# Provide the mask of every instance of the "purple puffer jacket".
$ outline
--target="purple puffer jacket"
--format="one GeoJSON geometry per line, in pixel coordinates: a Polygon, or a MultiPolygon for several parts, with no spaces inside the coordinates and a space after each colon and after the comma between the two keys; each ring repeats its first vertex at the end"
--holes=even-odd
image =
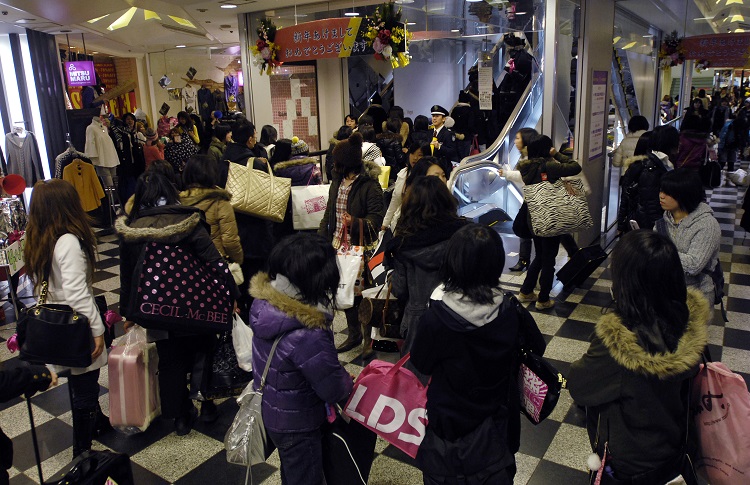
{"type": "Polygon", "coordinates": [[[263,396],[262,412],[266,429],[279,433],[306,432],[319,428],[326,418],[325,403],[335,403],[345,400],[352,391],[352,378],[339,362],[335,347],[329,318],[321,311],[281,293],[271,286],[268,274],[259,272],[250,282],[250,294],[255,298],[250,311],[250,326],[254,332],[253,351],[254,386],[257,390],[275,337],[285,333],[278,344],[269,369],[263,396]]]}
{"type": "Polygon", "coordinates": [[[294,158],[288,161],[280,162],[273,167],[274,174],[280,177],[288,178],[292,179],[291,186],[297,186],[318,185],[322,184],[322,175],[318,164],[318,160],[314,158],[302,157],[304,158],[294,158]]]}

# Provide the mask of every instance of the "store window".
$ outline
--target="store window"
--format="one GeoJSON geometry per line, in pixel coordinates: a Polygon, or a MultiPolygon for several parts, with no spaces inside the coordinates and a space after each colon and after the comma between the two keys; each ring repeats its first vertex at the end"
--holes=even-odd
{"type": "Polygon", "coordinates": [[[270,76],[271,101],[273,112],[273,125],[278,130],[279,138],[291,138],[296,136],[307,144],[311,152],[320,150],[321,146],[319,133],[317,87],[317,79],[316,68],[314,64],[306,65],[296,64],[298,65],[285,65],[270,76]]]}

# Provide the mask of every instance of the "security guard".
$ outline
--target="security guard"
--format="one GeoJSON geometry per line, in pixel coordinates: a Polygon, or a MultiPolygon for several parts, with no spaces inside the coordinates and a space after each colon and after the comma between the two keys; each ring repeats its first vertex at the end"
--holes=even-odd
{"type": "Polygon", "coordinates": [[[449,168],[453,162],[458,162],[458,155],[456,149],[456,140],[454,132],[445,126],[445,121],[449,111],[438,105],[434,105],[431,110],[432,118],[432,122],[434,130],[431,144],[433,156],[444,160],[449,168]]]}

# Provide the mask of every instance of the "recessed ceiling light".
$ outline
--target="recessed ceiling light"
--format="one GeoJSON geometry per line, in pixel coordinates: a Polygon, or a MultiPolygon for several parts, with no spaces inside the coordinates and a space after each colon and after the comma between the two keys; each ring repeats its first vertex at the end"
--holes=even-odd
{"type": "Polygon", "coordinates": [[[179,48],[183,48],[187,46],[185,45],[177,45],[174,47],[179,48]]]}
{"type": "Polygon", "coordinates": [[[351,16],[349,17],[359,16],[359,13],[355,12],[345,12],[344,16],[351,16]]]}
{"type": "Polygon", "coordinates": [[[416,22],[406,22],[407,27],[408,26],[412,25],[416,25],[416,22]]]}
{"type": "Polygon", "coordinates": [[[451,29],[451,32],[456,33],[460,32],[460,29],[451,29]]]}
{"type": "Polygon", "coordinates": [[[21,24],[30,23],[36,21],[36,19],[34,18],[23,18],[15,21],[15,23],[21,24]]]}
{"type": "Polygon", "coordinates": [[[233,4],[225,4],[221,5],[221,8],[226,9],[230,9],[237,8],[237,5],[233,4]]]}

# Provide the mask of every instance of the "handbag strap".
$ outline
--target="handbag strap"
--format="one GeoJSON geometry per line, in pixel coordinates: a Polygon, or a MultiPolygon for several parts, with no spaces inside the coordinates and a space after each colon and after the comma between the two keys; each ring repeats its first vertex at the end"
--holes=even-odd
{"type": "Polygon", "coordinates": [[[410,358],[410,352],[408,352],[395,364],[393,366],[387,373],[386,376],[390,376],[395,375],[398,371],[410,358]]]}
{"type": "Polygon", "coordinates": [[[275,340],[271,348],[263,373],[261,377],[260,385],[258,389],[258,392],[262,393],[265,385],[266,379],[270,366],[272,359],[274,355],[279,342],[286,333],[278,336],[275,340]]]}
{"type": "Polygon", "coordinates": [[[46,280],[42,282],[40,290],[40,296],[37,302],[37,305],[44,305],[46,302],[48,294],[48,281],[46,280]]]}

